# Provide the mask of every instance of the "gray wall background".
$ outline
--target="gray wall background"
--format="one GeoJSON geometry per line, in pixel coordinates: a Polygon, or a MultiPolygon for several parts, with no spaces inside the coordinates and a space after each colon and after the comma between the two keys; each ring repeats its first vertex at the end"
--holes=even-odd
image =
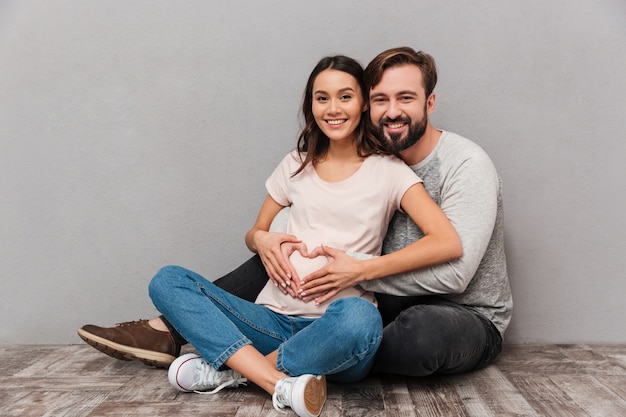
{"type": "Polygon", "coordinates": [[[0,0],[0,343],[79,343],[75,329],[86,323],[107,325],[157,314],[146,294],[147,283],[160,266],[179,263],[215,279],[250,257],[243,240],[265,195],[264,181],[280,158],[295,145],[301,96],[308,73],[321,56],[343,52],[367,64],[380,50],[406,44],[434,55],[441,71],[434,125],[465,135],[487,149],[504,180],[507,252],[515,303],[514,318],[505,339],[510,343],[626,343],[626,196],[624,182],[626,175],[626,4],[621,0],[531,0],[516,2],[481,0],[471,2],[354,0],[350,1],[164,1],[0,0]]]}

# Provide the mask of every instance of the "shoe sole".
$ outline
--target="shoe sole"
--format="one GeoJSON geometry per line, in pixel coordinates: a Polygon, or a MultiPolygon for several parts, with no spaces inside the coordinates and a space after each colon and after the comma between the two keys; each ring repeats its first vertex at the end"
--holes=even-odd
{"type": "Polygon", "coordinates": [[[120,360],[129,361],[136,360],[150,366],[154,366],[160,368],[168,368],[172,362],[176,359],[174,356],[164,353],[158,352],[122,345],[100,337],[82,329],[78,329],[78,334],[81,339],[91,346],[103,353],[109,356],[120,360]]]}
{"type": "Polygon", "coordinates": [[[294,410],[299,415],[308,415],[302,412],[304,411],[311,416],[319,416],[326,400],[327,395],[326,388],[326,378],[322,374],[321,378],[313,377],[305,382],[304,391],[304,406],[306,410],[294,410]]]}

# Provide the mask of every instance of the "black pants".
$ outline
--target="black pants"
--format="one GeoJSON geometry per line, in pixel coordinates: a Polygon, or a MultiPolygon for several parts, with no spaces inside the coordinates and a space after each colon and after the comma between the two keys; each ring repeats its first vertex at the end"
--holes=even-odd
{"type": "MultiPolygon", "coordinates": [[[[464,306],[436,296],[410,296],[404,297],[376,294],[384,325],[383,341],[379,349],[373,372],[399,374],[413,376],[424,376],[436,373],[445,374],[458,374],[482,368],[495,359],[501,350],[502,339],[499,332],[490,321],[464,306]]],[[[254,301],[269,278],[259,256],[255,255],[236,269],[215,281],[217,286],[243,299],[254,301]]],[[[161,317],[172,333],[176,341],[182,345],[187,343],[165,319],[161,317]]]]}

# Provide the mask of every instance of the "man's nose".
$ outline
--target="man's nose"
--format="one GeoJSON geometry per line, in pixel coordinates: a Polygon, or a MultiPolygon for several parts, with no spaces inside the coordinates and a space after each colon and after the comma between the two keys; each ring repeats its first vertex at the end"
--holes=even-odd
{"type": "Polygon", "coordinates": [[[402,112],[398,104],[395,100],[390,100],[388,106],[387,110],[386,115],[389,119],[394,119],[400,116],[401,116],[402,112]]]}

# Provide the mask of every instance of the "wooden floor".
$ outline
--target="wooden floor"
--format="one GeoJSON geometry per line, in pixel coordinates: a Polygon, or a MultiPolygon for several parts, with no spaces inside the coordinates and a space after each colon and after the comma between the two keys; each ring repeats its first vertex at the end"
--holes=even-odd
{"type": "MultiPolygon", "coordinates": [[[[425,378],[375,377],[353,384],[328,384],[329,395],[322,416],[480,416],[576,416],[609,417],[626,416],[626,346],[550,345],[507,345],[496,363],[480,371],[460,376],[433,376],[425,378]]],[[[85,345],[24,346],[20,345],[0,345],[0,416],[38,417],[45,416],[266,416],[282,416],[273,409],[271,397],[254,386],[224,390],[216,395],[181,394],[168,384],[166,371],[148,367],[138,362],[123,362],[108,357],[85,345]]]]}

